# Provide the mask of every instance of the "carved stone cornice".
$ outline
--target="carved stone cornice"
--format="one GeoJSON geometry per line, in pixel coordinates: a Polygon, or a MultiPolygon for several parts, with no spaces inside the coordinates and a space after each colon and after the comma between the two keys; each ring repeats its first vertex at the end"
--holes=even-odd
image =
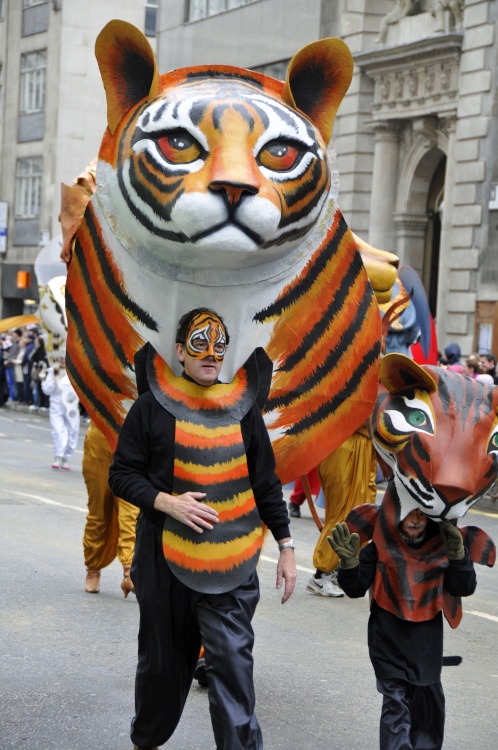
{"type": "Polygon", "coordinates": [[[434,36],[404,45],[360,52],[353,55],[356,65],[375,82],[372,112],[374,119],[397,119],[437,113],[441,115],[456,112],[457,103],[459,66],[463,35],[459,33],[434,36]]]}
{"type": "Polygon", "coordinates": [[[402,232],[406,235],[414,237],[423,237],[428,223],[428,216],[425,214],[401,213],[393,213],[394,224],[399,234],[402,232]]]}
{"type": "Polygon", "coordinates": [[[369,121],[365,121],[365,125],[369,126],[375,133],[375,137],[376,141],[384,140],[389,141],[399,141],[402,123],[396,120],[371,120],[369,121]]]}

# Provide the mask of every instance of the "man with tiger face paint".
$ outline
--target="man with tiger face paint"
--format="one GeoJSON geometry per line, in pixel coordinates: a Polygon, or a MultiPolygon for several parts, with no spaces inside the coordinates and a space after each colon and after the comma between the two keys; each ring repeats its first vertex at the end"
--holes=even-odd
{"type": "MultiPolygon", "coordinates": [[[[218,317],[210,312],[202,312],[195,315],[185,336],[184,341],[177,342],[177,357],[182,364],[187,375],[200,384],[209,386],[215,382],[221,368],[229,339],[225,327],[218,317]]],[[[183,331],[179,335],[183,340],[183,331]]]]}
{"type": "Polygon", "coordinates": [[[262,750],[262,735],[255,713],[252,652],[254,637],[251,622],[260,595],[256,566],[261,547],[263,521],[279,544],[276,588],[285,584],[282,604],[290,597],[295,586],[296,568],[287,512],[268,434],[260,410],[267,396],[272,365],[264,351],[256,349],[229,385],[217,380],[230,339],[222,318],[207,307],[186,312],[177,326],[176,353],[184,372],[177,378],[151,345],[144,346],[135,359],[139,396],[124,422],[108,481],[114,493],[141,508],[137,524],[137,539],[131,573],[140,610],[139,653],[136,681],[136,712],[130,736],[136,750],[154,749],[168,741],[179,722],[196,668],[201,640],[204,648],[212,725],[218,750],[262,750]]]}

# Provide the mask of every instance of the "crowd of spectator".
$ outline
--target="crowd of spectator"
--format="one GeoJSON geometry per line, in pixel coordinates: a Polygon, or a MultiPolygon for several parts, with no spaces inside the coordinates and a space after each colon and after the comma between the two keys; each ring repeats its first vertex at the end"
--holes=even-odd
{"type": "Polygon", "coordinates": [[[480,354],[474,353],[462,361],[461,356],[460,348],[458,344],[453,343],[448,345],[444,351],[444,355],[439,355],[439,366],[459,373],[492,385],[498,385],[497,360],[496,356],[491,353],[480,354]]]}
{"type": "Polygon", "coordinates": [[[0,362],[0,408],[10,401],[17,404],[27,405],[34,410],[47,410],[49,403],[48,397],[43,394],[40,384],[48,367],[48,361],[42,331],[35,325],[30,325],[23,328],[17,328],[5,333],[0,334],[1,353],[0,362]]]}

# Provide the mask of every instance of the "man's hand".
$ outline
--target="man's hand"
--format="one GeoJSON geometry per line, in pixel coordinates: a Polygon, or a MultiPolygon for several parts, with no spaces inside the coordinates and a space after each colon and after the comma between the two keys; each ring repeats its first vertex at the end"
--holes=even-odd
{"type": "Polygon", "coordinates": [[[294,591],[297,575],[295,557],[293,549],[288,548],[281,550],[277,566],[276,588],[279,589],[282,587],[282,583],[285,581],[284,593],[281,602],[283,604],[288,600],[294,591]]]}
{"type": "Polygon", "coordinates": [[[447,556],[449,560],[462,560],[465,555],[463,540],[462,536],[458,528],[447,520],[442,520],[439,525],[439,530],[445,546],[447,556]]]}
{"type": "Polygon", "coordinates": [[[203,533],[204,528],[212,531],[214,524],[218,523],[218,512],[209,506],[199,502],[206,497],[206,493],[191,491],[178,496],[173,496],[163,492],[159,492],[154,501],[154,508],[167,514],[199,533],[203,533]]]}
{"type": "Polygon", "coordinates": [[[332,536],[327,538],[329,543],[340,559],[341,563],[341,567],[343,570],[355,568],[359,565],[359,553],[360,539],[357,533],[350,534],[347,524],[345,522],[341,523],[337,523],[335,527],[331,532],[332,536]]]}

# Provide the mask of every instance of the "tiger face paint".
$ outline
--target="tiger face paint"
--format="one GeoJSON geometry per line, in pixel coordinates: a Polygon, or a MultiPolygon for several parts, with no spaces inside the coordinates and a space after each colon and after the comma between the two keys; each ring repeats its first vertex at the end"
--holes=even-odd
{"type": "Polygon", "coordinates": [[[195,359],[204,359],[210,356],[218,363],[222,363],[226,349],[226,334],[225,327],[217,316],[202,313],[196,316],[193,320],[188,332],[185,345],[185,351],[188,357],[195,359]]]}

